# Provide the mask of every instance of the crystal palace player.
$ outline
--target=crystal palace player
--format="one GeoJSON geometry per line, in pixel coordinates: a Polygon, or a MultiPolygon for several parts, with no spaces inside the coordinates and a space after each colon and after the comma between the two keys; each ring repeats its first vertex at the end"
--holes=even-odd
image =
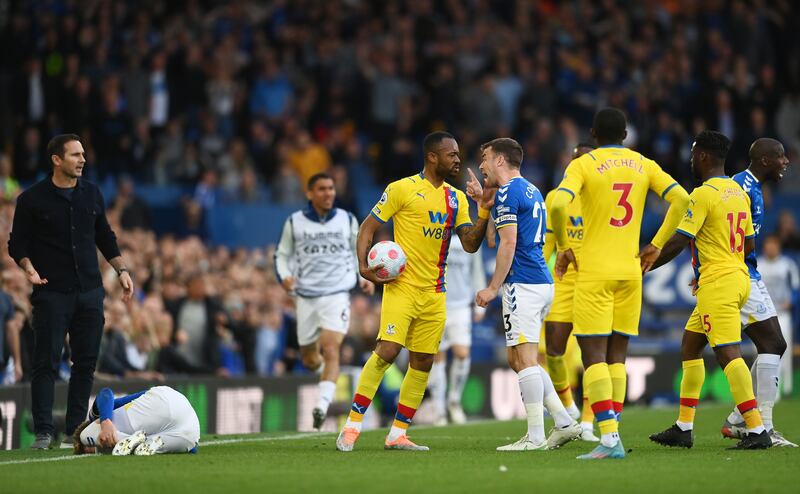
{"type": "Polygon", "coordinates": [[[702,351],[709,342],[726,376],[735,402],[746,423],[747,435],[732,449],[763,449],[771,446],[772,442],[763,422],[754,395],[751,377],[740,351],[741,334],[740,311],[749,297],[750,278],[743,258],[755,248],[753,224],[748,196],[736,182],[724,175],[724,162],[731,143],[723,134],[713,131],[703,131],[698,135],[692,148],[691,166],[694,176],[704,182],[691,193],[689,206],[676,232],[664,247],[654,266],[660,266],[677,256],[683,248],[690,244],[697,283],[696,306],[687,322],[681,347],[683,372],[680,389],[680,408],[678,421],[665,431],[650,436],[650,440],[666,446],[680,446],[690,448],[693,444],[693,422],[705,373],[702,351]]]}
{"type": "MultiPolygon", "coordinates": [[[[581,417],[581,439],[588,442],[599,442],[593,431],[593,413],[589,404],[585,386],[583,390],[582,410],[577,410],[569,378],[570,374],[567,364],[570,356],[565,356],[569,344],[571,350],[576,343],[569,340],[572,332],[574,290],[577,272],[569,267],[563,278],[555,280],[555,292],[552,305],[545,319],[546,360],[548,372],[563,405],[574,419],[581,417]]],[[[577,196],[567,207],[568,222],[566,226],[569,246],[578,256],[584,233],[584,227],[580,200],[577,196]]],[[[545,243],[543,251],[545,261],[549,260],[555,249],[555,239],[552,232],[552,216],[548,213],[545,243]]],[[[595,149],[594,145],[582,143],[577,145],[573,151],[573,160],[595,149]]],[[[550,210],[556,191],[552,189],[544,199],[548,210],[550,210]]]]}
{"type": "Polygon", "coordinates": [[[475,225],[471,224],[466,196],[444,181],[460,172],[459,147],[453,136],[444,132],[435,132],[426,137],[423,144],[425,166],[422,172],[391,183],[360,228],[356,244],[361,276],[384,286],[378,341],[375,350],[362,369],[348,419],[336,442],[337,450],[351,452],[360,433],[363,417],[375,394],[385,372],[403,347],[409,349],[409,365],[400,389],[398,408],[393,425],[385,441],[385,449],[428,450],[425,446],[416,445],[408,439],[406,432],[425,392],[430,371],[443,333],[445,321],[445,276],[450,237],[454,231],[458,234],[465,251],[475,253],[484,239],[494,190],[484,190],[472,173],[466,192],[479,204],[478,219],[475,225]],[[375,230],[390,219],[394,219],[394,238],[404,249],[408,258],[407,270],[396,280],[379,278],[376,273],[383,265],[367,268],[367,256],[375,230]]]}
{"type": "Polygon", "coordinates": [[[495,270],[488,287],[479,291],[476,296],[476,305],[484,307],[502,291],[503,322],[510,366],[517,373],[521,395],[527,414],[527,432],[516,442],[496,448],[499,451],[520,451],[553,449],[578,438],[581,432],[579,424],[571,418],[562,404],[548,375],[537,364],[540,328],[553,300],[553,280],[542,254],[545,234],[546,214],[544,201],[538,189],[519,174],[519,169],[523,156],[522,147],[513,139],[497,138],[481,146],[482,158],[480,168],[485,177],[487,186],[499,186],[494,202],[493,217],[499,238],[495,270]],[[549,438],[545,441],[543,412],[545,405],[557,424],[549,438]]]}
{"type": "MultiPolygon", "coordinates": [[[[758,270],[756,250],[752,250],[746,257],[745,261],[748,267],[750,278],[750,295],[741,312],[741,321],[745,332],[756,345],[758,356],[752,367],[754,390],[765,427],[770,434],[774,446],[787,447],[798,447],[786,439],[773,426],[773,415],[772,410],[777,399],[781,358],[787,347],[773,302],[758,270]]],[[[762,190],[762,183],[766,181],[780,182],[789,163],[782,144],[777,139],[761,138],[753,142],[749,150],[750,163],[748,169],[732,177],[750,197],[752,219],[756,237],[760,234],[764,205],[762,190]]],[[[739,410],[735,408],[722,426],[722,434],[727,437],[742,439],[746,433],[746,424],[739,410]]]]}
{"type": "Polygon", "coordinates": [[[584,385],[601,432],[601,443],[590,453],[578,457],[584,459],[622,458],[625,454],[618,432],[618,421],[624,401],[626,381],[625,360],[629,336],[637,336],[642,296],[642,272],[648,270],[659,254],[660,248],[675,230],[688,203],[687,192],[654,162],[638,153],[623,147],[622,142],[627,135],[625,116],[619,109],[608,108],[600,111],[595,115],[591,131],[599,148],[571,162],[553,200],[552,209],[552,224],[558,247],[556,275],[562,278],[569,264],[573,263],[578,272],[573,303],[582,310],[574,312],[574,334],[578,337],[585,369],[584,385]],[[636,260],[645,200],[649,189],[671,203],[663,224],[649,245],[639,253],[641,264],[636,260]],[[581,200],[585,225],[583,242],[578,260],[569,246],[566,231],[566,209],[570,201],[579,195],[581,200]]]}

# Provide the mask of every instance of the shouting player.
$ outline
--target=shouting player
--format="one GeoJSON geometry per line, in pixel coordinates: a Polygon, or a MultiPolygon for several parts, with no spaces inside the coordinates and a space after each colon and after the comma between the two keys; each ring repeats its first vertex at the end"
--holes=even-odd
{"type": "Polygon", "coordinates": [[[350,303],[349,292],[358,282],[365,293],[373,294],[374,284],[358,276],[355,248],[358,225],[354,215],[334,206],[336,192],[333,178],[324,172],[311,176],[307,185],[308,208],[293,213],[286,221],[275,255],[275,267],[279,281],[287,291],[296,295],[297,333],[302,361],[305,367],[320,374],[318,402],[312,411],[314,428],[320,429],[334,396],[339,369],[340,347],[349,327],[350,303]]]}
{"type": "MultiPolygon", "coordinates": [[[[546,361],[549,374],[562,403],[572,418],[577,419],[581,416],[581,439],[588,442],[599,442],[593,431],[593,414],[588,402],[588,397],[584,386],[582,411],[577,408],[570,384],[569,375],[565,354],[572,330],[574,288],[578,273],[569,266],[562,279],[556,278],[554,286],[555,292],[552,305],[545,319],[546,361]]],[[[566,224],[568,245],[578,257],[584,233],[584,227],[581,209],[580,197],[576,197],[567,207],[568,224],[566,224]]],[[[555,249],[555,239],[552,233],[552,215],[547,215],[547,226],[544,250],[544,260],[549,260],[555,249]]],[[[595,149],[591,144],[579,143],[573,151],[573,160],[595,149]]],[[[548,210],[551,209],[556,190],[551,190],[544,199],[548,210]]]]}
{"type": "Polygon", "coordinates": [[[748,196],[736,182],[724,175],[724,164],[730,145],[729,139],[717,131],[703,131],[696,138],[692,148],[691,163],[693,175],[703,183],[692,192],[689,206],[676,232],[664,247],[654,266],[658,267],[674,258],[689,244],[691,249],[696,282],[696,306],[686,324],[681,347],[683,373],[680,388],[680,410],[677,422],[664,431],[650,436],[650,440],[666,446],[692,447],[694,417],[705,375],[702,351],[709,342],[719,364],[724,370],[736,405],[746,422],[747,434],[733,449],[764,449],[773,444],[765,428],[754,395],[751,377],[740,351],[741,334],[740,311],[748,299],[750,288],[750,279],[744,259],[755,247],[753,226],[748,196]]]}
{"type": "Polygon", "coordinates": [[[190,403],[181,393],[167,386],[160,386],[116,399],[111,388],[104,388],[98,393],[89,415],[89,419],[76,428],[74,435],[74,454],[96,453],[97,448],[112,449],[112,454],[118,456],[133,454],[143,456],[165,453],[179,453],[196,452],[200,435],[200,431],[198,418],[190,403]]]}
{"type": "Polygon", "coordinates": [[[472,253],[477,251],[485,235],[489,210],[493,202],[493,189],[484,190],[471,171],[466,191],[478,204],[478,219],[475,225],[471,223],[466,195],[444,181],[460,172],[459,148],[455,138],[446,132],[436,132],[426,136],[423,144],[424,168],[422,172],[391,183],[360,228],[357,243],[357,252],[360,270],[363,277],[378,284],[384,284],[378,340],[375,350],[364,366],[360,375],[349,416],[336,442],[339,451],[352,451],[361,430],[363,417],[373,398],[385,372],[404,346],[409,352],[409,365],[401,386],[395,419],[385,442],[385,449],[428,450],[409,440],[406,432],[423,397],[432,365],[443,333],[445,320],[445,275],[451,235],[456,232],[465,251],[472,253]],[[407,253],[407,268],[397,280],[377,277],[380,264],[370,269],[367,265],[367,256],[375,231],[390,219],[394,219],[394,239],[407,253]]]}
{"type": "Polygon", "coordinates": [[[578,338],[585,370],[583,381],[601,433],[601,443],[591,452],[577,458],[584,459],[624,458],[625,452],[619,437],[618,422],[624,401],[626,384],[625,361],[629,337],[638,335],[642,295],[642,272],[648,270],[679,223],[688,203],[687,192],[654,162],[621,145],[627,134],[625,116],[619,109],[609,108],[598,111],[594,118],[591,132],[599,148],[572,161],[553,199],[552,210],[552,226],[558,249],[555,272],[558,278],[563,278],[571,262],[577,273],[573,305],[582,309],[573,313],[573,332],[578,338]],[[649,244],[637,255],[644,205],[649,189],[671,203],[662,226],[649,244]],[[570,246],[566,230],[568,204],[580,196],[584,222],[584,237],[578,259],[570,246]]]}
{"type": "Polygon", "coordinates": [[[562,404],[548,375],[537,364],[540,328],[553,300],[553,280],[542,254],[545,234],[546,214],[545,203],[538,189],[519,174],[524,151],[517,141],[509,138],[497,138],[481,146],[482,160],[480,167],[487,187],[499,187],[494,200],[493,217],[499,239],[494,273],[488,286],[477,293],[475,301],[478,306],[485,307],[502,291],[502,306],[509,365],[518,375],[520,391],[527,415],[528,431],[517,442],[496,448],[499,451],[519,451],[552,449],[578,438],[581,432],[579,424],[571,418],[562,404]],[[544,434],[544,409],[545,405],[555,421],[556,425],[547,441],[544,434]]]}
{"type": "Polygon", "coordinates": [[[470,351],[472,340],[472,324],[481,320],[486,311],[483,307],[473,306],[474,294],[486,285],[486,277],[480,250],[472,256],[464,250],[459,239],[456,235],[451,240],[446,277],[447,290],[446,303],[446,319],[443,337],[430,374],[429,387],[437,415],[436,425],[446,425],[448,412],[451,421],[456,424],[466,423],[466,417],[461,404],[462,395],[470,370],[470,351]],[[446,370],[448,349],[452,351],[453,360],[450,366],[449,385],[446,370]]]}
{"type": "MultiPolygon", "coordinates": [[[[741,312],[741,322],[745,332],[755,344],[758,354],[752,368],[754,390],[765,427],[769,433],[774,446],[785,447],[797,447],[796,444],[786,439],[773,426],[773,408],[777,399],[781,358],[787,347],[773,302],[757,268],[757,255],[754,249],[745,258],[750,277],[750,295],[741,312]]],[[[760,234],[764,205],[762,190],[762,183],[766,181],[780,182],[789,163],[782,144],[777,139],[761,138],[753,142],[749,150],[750,163],[748,169],[732,177],[740,185],[750,198],[752,220],[756,237],[760,234]]],[[[739,409],[735,408],[722,426],[722,434],[727,437],[742,439],[746,433],[746,425],[739,409]]]]}

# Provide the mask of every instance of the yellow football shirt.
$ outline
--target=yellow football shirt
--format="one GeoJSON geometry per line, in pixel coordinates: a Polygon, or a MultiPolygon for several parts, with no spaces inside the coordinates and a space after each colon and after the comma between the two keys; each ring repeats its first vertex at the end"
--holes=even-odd
{"type": "Polygon", "coordinates": [[[677,231],[691,238],[692,260],[699,286],[737,270],[748,276],[748,270],[744,260],[744,239],[755,236],[750,209],[750,200],[748,196],[738,184],[727,176],[710,178],[690,194],[690,204],[677,231]]]}
{"type": "Polygon", "coordinates": [[[394,225],[394,239],[404,250],[408,258],[406,271],[393,283],[406,284],[422,290],[441,292],[445,291],[445,277],[451,234],[460,227],[470,225],[469,207],[466,196],[463,192],[446,183],[437,188],[420,173],[391,183],[385,190],[380,200],[372,210],[371,214],[383,224],[393,217],[394,225]]]}
{"type": "Polygon", "coordinates": [[[598,148],[572,161],[568,167],[559,188],[572,194],[573,198],[580,197],[584,224],[584,233],[581,251],[577,254],[579,278],[583,280],[634,280],[642,277],[638,255],[641,225],[647,193],[650,189],[664,198],[672,188],[678,186],[677,182],[654,161],[644,157],[639,153],[618,145],[611,145],[598,148]]]}
{"type": "MultiPolygon", "coordinates": [[[[570,202],[566,209],[567,220],[566,229],[568,243],[565,248],[571,248],[577,256],[580,251],[584,233],[584,227],[582,214],[580,197],[576,196],[574,200],[570,202]]],[[[552,218],[551,211],[551,207],[556,190],[552,190],[545,196],[545,203],[547,212],[546,219],[546,232],[544,252],[546,261],[548,261],[555,249],[555,240],[551,223],[552,218]]],[[[570,280],[574,281],[576,274],[574,267],[570,264],[563,280],[570,280]]],[[[554,279],[556,283],[562,280],[554,279]]]]}

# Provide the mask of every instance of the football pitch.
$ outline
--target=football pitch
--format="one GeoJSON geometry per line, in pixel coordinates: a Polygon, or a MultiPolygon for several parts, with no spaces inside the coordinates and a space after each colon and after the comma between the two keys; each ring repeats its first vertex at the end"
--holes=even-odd
{"type": "MultiPolygon", "coordinates": [[[[66,449],[37,452],[22,450],[0,452],[0,493],[48,492],[96,492],[120,494],[129,492],[188,493],[211,492],[310,492],[314,493],[363,492],[566,492],[596,493],[607,492],[723,492],[797,492],[800,481],[800,449],[776,448],[764,451],[726,451],[735,442],[721,438],[718,425],[730,410],[729,406],[701,404],[696,425],[695,445],[691,450],[667,449],[650,442],[647,434],[665,429],[675,418],[677,406],[661,409],[629,408],[624,412],[621,431],[625,446],[630,452],[625,460],[579,461],[574,457],[591,449],[589,443],[573,442],[559,450],[542,452],[498,453],[493,448],[517,439],[524,431],[524,422],[477,422],[462,426],[412,428],[411,438],[432,448],[429,452],[383,451],[384,430],[364,432],[352,454],[335,452],[335,433],[309,434],[294,433],[244,436],[204,437],[198,455],[165,455],[154,457],[73,456],[66,449]]],[[[787,439],[800,440],[800,400],[781,401],[775,409],[775,419],[787,439]]]]}

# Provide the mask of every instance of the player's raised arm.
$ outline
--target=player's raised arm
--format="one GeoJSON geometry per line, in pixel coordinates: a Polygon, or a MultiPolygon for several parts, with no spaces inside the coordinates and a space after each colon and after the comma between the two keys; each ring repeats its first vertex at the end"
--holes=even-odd
{"type": "Polygon", "coordinates": [[[497,188],[488,188],[484,189],[474,174],[471,169],[467,169],[470,177],[467,183],[466,190],[468,196],[478,204],[478,217],[476,222],[472,225],[466,225],[456,229],[465,252],[476,253],[486,235],[487,227],[490,215],[489,209],[494,205],[494,195],[497,188]]]}

